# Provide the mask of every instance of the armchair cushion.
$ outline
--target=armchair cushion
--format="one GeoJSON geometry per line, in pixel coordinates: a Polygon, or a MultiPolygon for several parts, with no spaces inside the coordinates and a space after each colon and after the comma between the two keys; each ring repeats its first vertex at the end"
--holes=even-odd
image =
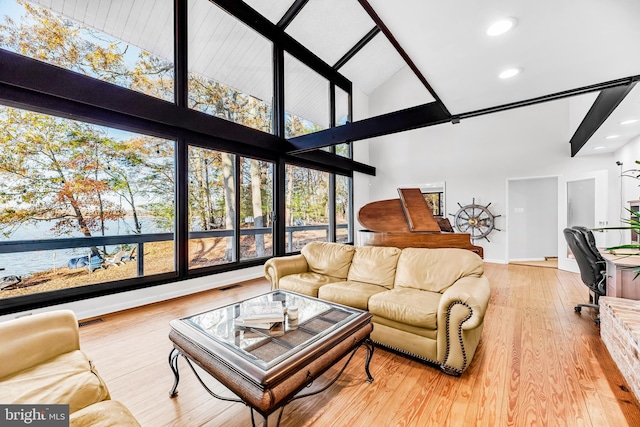
{"type": "Polygon", "coordinates": [[[327,242],[311,242],[302,249],[301,254],[305,257],[308,264],[309,271],[343,280],[346,279],[352,260],[355,249],[353,246],[327,242]]]}
{"type": "Polygon", "coordinates": [[[351,267],[348,272],[347,280],[351,281],[368,283],[381,286],[390,289],[393,287],[398,259],[402,250],[394,247],[385,247],[365,246],[356,248],[351,267]]]}
{"type": "Polygon", "coordinates": [[[26,316],[6,322],[0,323],[0,336],[2,336],[2,345],[0,345],[0,379],[36,365],[64,353],[80,349],[78,326],[76,318],[73,312],[68,310],[59,311],[42,313],[36,315],[26,316]]]}
{"type": "Polygon", "coordinates": [[[107,400],[95,404],[70,414],[70,427],[139,427],[140,425],[126,407],[120,402],[112,400],[107,400]]]}
{"type": "Polygon", "coordinates": [[[109,398],[109,393],[106,385],[82,351],[75,350],[56,356],[49,360],[1,379],[0,394],[0,402],[16,404],[37,403],[60,404],[70,404],[70,413],[109,398]]]}
{"type": "Polygon", "coordinates": [[[441,293],[459,279],[466,276],[481,277],[483,273],[483,261],[478,255],[468,250],[452,248],[429,249],[419,248],[405,248],[399,258],[397,272],[395,279],[395,287],[412,288],[441,293]]]}

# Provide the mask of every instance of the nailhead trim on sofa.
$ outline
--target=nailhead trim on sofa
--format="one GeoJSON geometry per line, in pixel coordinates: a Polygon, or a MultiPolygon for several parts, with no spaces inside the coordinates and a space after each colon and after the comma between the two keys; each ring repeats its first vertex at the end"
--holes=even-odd
{"type": "MultiPolygon", "coordinates": [[[[461,301],[457,301],[448,306],[446,320],[446,330],[449,329],[451,310],[455,305],[460,304],[468,308],[470,312],[468,316],[459,323],[458,328],[458,338],[462,351],[464,364],[461,369],[452,367],[444,363],[440,365],[441,369],[446,373],[453,375],[460,375],[468,365],[468,361],[462,335],[462,326],[467,320],[471,318],[473,311],[472,307],[461,301]],[[454,372],[453,374],[449,372],[454,372]]],[[[446,347],[444,360],[447,360],[450,350],[449,334],[446,335],[446,347]]]]}

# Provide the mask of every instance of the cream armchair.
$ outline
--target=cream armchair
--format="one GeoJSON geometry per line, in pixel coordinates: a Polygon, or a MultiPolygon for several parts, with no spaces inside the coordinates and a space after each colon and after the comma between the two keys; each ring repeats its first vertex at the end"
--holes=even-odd
{"type": "Polygon", "coordinates": [[[125,406],[111,399],[106,385],[91,362],[80,349],[78,323],[73,312],[68,310],[59,310],[19,318],[0,323],[0,335],[2,342],[0,349],[0,404],[69,404],[70,425],[91,427],[110,426],[140,426],[125,406]]]}

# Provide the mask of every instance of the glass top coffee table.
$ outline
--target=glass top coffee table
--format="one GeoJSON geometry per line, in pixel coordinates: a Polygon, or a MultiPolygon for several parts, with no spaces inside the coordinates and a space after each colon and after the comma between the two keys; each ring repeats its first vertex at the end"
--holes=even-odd
{"type": "Polygon", "coordinates": [[[169,363],[176,379],[170,393],[171,398],[176,396],[179,379],[178,357],[182,355],[208,393],[219,399],[244,402],[251,408],[252,424],[254,409],[263,416],[263,426],[267,426],[269,414],[280,408],[279,423],[283,407],[292,400],[316,394],[330,387],[344,370],[359,347],[364,345],[367,350],[365,369],[368,382],[373,382],[369,367],[374,348],[368,337],[373,328],[370,313],[349,307],[291,292],[277,290],[251,299],[172,321],[169,337],[175,346],[169,356],[169,363]],[[297,308],[297,320],[284,314],[284,322],[278,323],[272,329],[251,327],[239,320],[256,304],[267,304],[274,301],[282,304],[283,311],[292,314],[297,308]],[[339,374],[323,388],[309,393],[297,394],[350,352],[351,354],[339,374]],[[194,362],[235,394],[238,398],[222,397],[211,391],[200,378],[192,363],[194,362]]]}

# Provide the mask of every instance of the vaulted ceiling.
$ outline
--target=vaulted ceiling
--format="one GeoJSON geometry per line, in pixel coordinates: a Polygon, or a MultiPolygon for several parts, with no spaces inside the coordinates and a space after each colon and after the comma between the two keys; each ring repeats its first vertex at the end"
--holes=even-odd
{"type": "MultiPolygon", "coordinates": [[[[635,54],[640,34],[640,0],[450,0],[244,0],[246,4],[330,66],[353,82],[354,90],[370,95],[400,71],[416,96],[396,108],[405,109],[383,121],[377,132],[392,132],[407,128],[426,126],[536,102],[562,98],[570,94],[571,133],[585,119],[592,124],[582,129],[582,156],[613,151],[640,134],[640,88],[631,88],[640,75],[640,56],[635,54]],[[514,18],[515,26],[505,34],[490,37],[486,32],[491,23],[502,18],[514,18]],[[588,114],[600,91],[622,86],[628,89],[622,93],[610,94],[597,111],[588,114]],[[521,72],[508,80],[497,76],[507,68],[516,68],[521,72]],[[635,118],[639,121],[628,125],[618,123],[635,118]]],[[[205,0],[189,0],[189,19],[198,24],[189,35],[190,43],[204,42],[211,57],[190,58],[190,67],[262,99],[269,98],[270,71],[262,66],[270,54],[260,42],[248,36],[245,25],[210,7],[205,0]],[[232,49],[216,48],[216,41],[233,39],[232,49]],[[248,71],[242,74],[234,73],[239,67],[248,71]]],[[[102,0],[37,0],[40,4],[158,55],[169,58],[173,55],[170,0],[133,0],[129,2],[102,0]],[[137,13],[143,7],[148,13],[137,13]]],[[[288,108],[315,122],[324,124],[327,108],[323,85],[314,81],[303,65],[292,71],[289,86],[298,88],[287,95],[288,108]]],[[[375,134],[370,122],[356,123],[339,130],[328,130],[318,137],[338,142],[361,139],[375,134]]],[[[231,13],[236,8],[230,0],[212,0],[231,13]]],[[[299,147],[312,146],[318,141],[310,137],[299,137],[299,147]]]]}

